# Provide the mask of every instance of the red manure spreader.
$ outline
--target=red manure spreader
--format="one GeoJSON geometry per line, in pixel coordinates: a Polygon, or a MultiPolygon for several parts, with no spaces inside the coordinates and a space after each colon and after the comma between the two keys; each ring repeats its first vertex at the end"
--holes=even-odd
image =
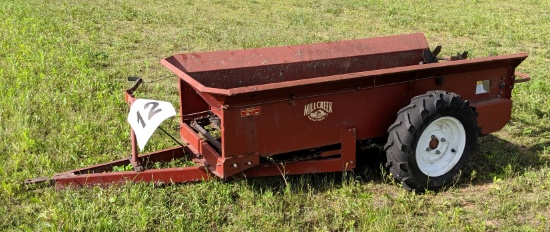
{"type": "Polygon", "coordinates": [[[530,80],[529,76],[514,70],[527,57],[525,53],[468,59],[466,53],[447,58],[438,58],[439,47],[430,52],[424,34],[412,34],[302,45],[240,50],[177,54],[162,60],[162,64],[178,76],[181,146],[145,154],[137,155],[152,133],[163,120],[177,114],[172,105],[166,102],[136,98],[133,94],[142,82],[140,78],[135,86],[125,92],[125,100],[130,105],[129,122],[131,126],[132,149],[130,158],[56,174],[50,178],[27,179],[25,183],[52,182],[59,188],[143,181],[158,183],[174,183],[200,181],[213,178],[250,177],[350,171],[356,167],[358,145],[374,139],[383,139],[386,143],[380,144],[387,156],[387,168],[409,190],[439,189],[450,184],[474,152],[479,137],[499,130],[510,121],[512,106],[511,94],[515,84],[530,80]],[[197,165],[192,167],[148,168],[150,163],[165,162],[186,157],[192,159],[197,165]],[[131,165],[134,171],[113,171],[114,167],[131,165]]]}

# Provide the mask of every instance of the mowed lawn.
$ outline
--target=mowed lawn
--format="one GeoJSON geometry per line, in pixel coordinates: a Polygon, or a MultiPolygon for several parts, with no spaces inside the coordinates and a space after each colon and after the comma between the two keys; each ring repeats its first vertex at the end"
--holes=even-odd
{"type": "MultiPolygon", "coordinates": [[[[489,1],[328,1],[274,1],[262,0],[240,1],[137,1],[125,0],[109,1],[8,0],[0,2],[0,231],[46,231],[69,230],[104,231],[311,231],[550,231],[550,9],[550,1],[489,1]],[[156,82],[147,83],[138,91],[138,97],[169,101],[178,106],[176,77],[159,64],[159,60],[177,53],[289,45],[381,36],[423,31],[431,47],[443,45],[442,55],[449,56],[467,50],[472,58],[527,52],[529,57],[517,70],[532,75],[531,82],[518,84],[514,90],[513,119],[502,131],[480,138],[478,149],[458,183],[443,192],[419,194],[407,192],[387,174],[375,158],[366,170],[344,173],[232,180],[156,187],[148,184],[133,184],[107,189],[96,188],[57,191],[47,186],[23,186],[23,179],[52,174],[130,156],[129,127],[126,121],[127,107],[121,92],[133,84],[126,81],[127,76],[137,75],[156,82]]],[[[148,144],[147,152],[174,146],[171,140],[157,132],[148,144]]],[[[177,118],[163,122],[172,134],[177,135],[177,118]]]]}

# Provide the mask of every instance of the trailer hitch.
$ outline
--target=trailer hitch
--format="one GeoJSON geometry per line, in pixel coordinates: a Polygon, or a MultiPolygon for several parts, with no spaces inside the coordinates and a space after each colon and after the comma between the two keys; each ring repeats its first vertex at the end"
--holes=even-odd
{"type": "MultiPolygon", "coordinates": [[[[128,160],[133,167],[136,172],[140,172],[144,170],[144,168],[138,159],[138,155],[136,142],[135,137],[133,130],[131,130],[132,155],[128,160]]],[[[143,82],[143,79],[138,77],[128,77],[128,81],[137,81],[131,88],[127,89],[124,93],[125,101],[130,105],[136,100],[133,94],[143,82]]],[[[39,177],[35,178],[24,179],[24,184],[29,185],[42,183],[51,184],[55,183],[54,179],[47,177],[39,177]]]]}
{"type": "Polygon", "coordinates": [[[24,184],[28,185],[32,185],[36,184],[45,183],[46,185],[50,185],[54,183],[52,179],[48,177],[38,177],[36,178],[25,179],[24,181],[24,184]]]}

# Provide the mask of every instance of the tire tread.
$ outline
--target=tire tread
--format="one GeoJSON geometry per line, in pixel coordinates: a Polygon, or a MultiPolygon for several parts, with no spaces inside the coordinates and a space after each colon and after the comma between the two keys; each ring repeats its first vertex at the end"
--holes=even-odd
{"type": "Polygon", "coordinates": [[[439,109],[447,107],[456,107],[465,110],[475,121],[477,114],[467,101],[463,101],[459,95],[447,91],[435,90],[412,98],[410,104],[404,107],[398,111],[396,121],[388,128],[388,140],[384,147],[386,152],[387,160],[386,166],[395,178],[402,182],[404,188],[410,191],[416,190],[421,191],[428,189],[437,189],[443,186],[426,186],[426,183],[419,183],[411,171],[409,164],[409,158],[414,151],[412,151],[414,138],[419,135],[418,133],[426,119],[431,116],[439,109]]]}

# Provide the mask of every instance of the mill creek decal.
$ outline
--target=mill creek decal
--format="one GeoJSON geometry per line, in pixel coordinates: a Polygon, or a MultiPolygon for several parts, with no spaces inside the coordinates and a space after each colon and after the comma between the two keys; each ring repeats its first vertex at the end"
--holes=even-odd
{"type": "Polygon", "coordinates": [[[310,120],[315,121],[320,121],[325,119],[328,115],[328,114],[332,113],[332,102],[326,101],[316,101],[318,102],[313,102],[305,105],[304,108],[304,116],[307,116],[310,120]]]}

